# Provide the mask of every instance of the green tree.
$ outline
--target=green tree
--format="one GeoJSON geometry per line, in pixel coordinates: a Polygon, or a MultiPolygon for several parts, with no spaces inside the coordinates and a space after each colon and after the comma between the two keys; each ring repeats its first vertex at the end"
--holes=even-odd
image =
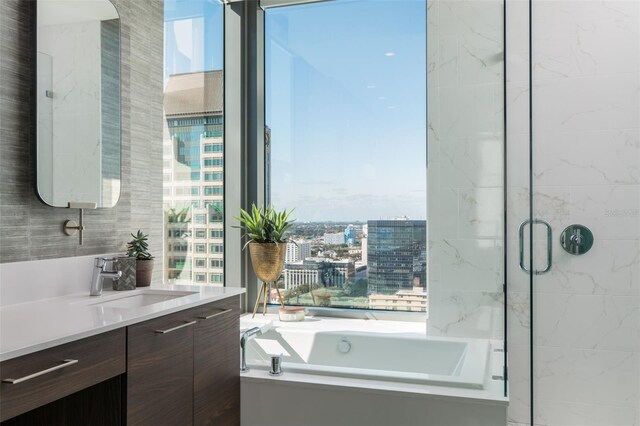
{"type": "Polygon", "coordinates": [[[343,289],[346,295],[352,297],[366,297],[368,292],[368,287],[366,279],[360,278],[354,282],[350,280],[343,285],[343,289]]]}
{"type": "Polygon", "coordinates": [[[283,296],[285,303],[289,303],[291,299],[295,298],[295,304],[300,304],[300,296],[309,293],[311,294],[314,305],[315,303],[315,298],[313,294],[313,290],[320,288],[320,285],[316,284],[311,285],[307,284],[302,284],[292,289],[287,291],[283,296]]]}

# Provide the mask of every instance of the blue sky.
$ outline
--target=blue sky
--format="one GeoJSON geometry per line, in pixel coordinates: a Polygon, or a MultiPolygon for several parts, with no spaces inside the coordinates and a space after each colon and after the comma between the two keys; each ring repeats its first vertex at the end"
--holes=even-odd
{"type": "Polygon", "coordinates": [[[165,86],[169,75],[178,73],[197,72],[205,70],[219,70],[223,68],[223,6],[218,0],[165,0],[164,16],[165,20],[165,64],[164,71],[165,86]]]}
{"type": "MultiPolygon", "coordinates": [[[[426,10],[425,0],[337,0],[328,2],[270,9],[265,13],[266,95],[266,122],[272,129],[272,203],[279,208],[295,208],[298,221],[351,221],[406,216],[423,220],[426,216],[426,10]]],[[[222,69],[222,7],[217,0],[167,0],[165,4],[165,78],[174,73],[222,69]]]]}
{"type": "Polygon", "coordinates": [[[414,219],[424,219],[426,214],[426,10],[424,1],[374,0],[337,0],[339,1],[271,9],[266,12],[266,121],[272,130],[272,203],[278,207],[295,208],[298,220],[364,220],[406,215],[414,219]]]}

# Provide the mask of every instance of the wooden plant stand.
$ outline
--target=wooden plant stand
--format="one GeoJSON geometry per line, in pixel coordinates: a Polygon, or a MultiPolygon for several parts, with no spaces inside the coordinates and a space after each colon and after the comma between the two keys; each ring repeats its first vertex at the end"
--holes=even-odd
{"type": "MultiPolygon", "coordinates": [[[[263,317],[266,313],[266,306],[268,298],[269,298],[271,282],[261,281],[261,285],[258,296],[254,307],[253,312],[252,318],[254,318],[256,314],[260,301],[262,295],[262,309],[263,317]]],[[[274,282],[275,287],[277,291],[279,300],[282,307],[284,308],[284,303],[280,292],[278,287],[276,283],[274,282]]]]}

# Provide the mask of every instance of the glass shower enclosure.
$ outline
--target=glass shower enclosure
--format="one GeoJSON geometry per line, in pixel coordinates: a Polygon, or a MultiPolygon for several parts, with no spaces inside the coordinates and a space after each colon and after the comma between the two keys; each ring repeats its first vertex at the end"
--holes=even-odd
{"type": "Polygon", "coordinates": [[[507,300],[509,325],[510,419],[514,423],[556,425],[625,425],[640,424],[640,166],[640,4],[628,1],[532,1],[507,3],[507,101],[509,248],[509,296],[507,300]]]}

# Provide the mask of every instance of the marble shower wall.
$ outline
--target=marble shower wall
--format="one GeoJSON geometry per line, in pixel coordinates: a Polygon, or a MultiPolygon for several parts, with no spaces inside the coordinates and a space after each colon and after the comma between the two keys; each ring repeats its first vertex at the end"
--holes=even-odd
{"type": "MultiPolygon", "coordinates": [[[[636,1],[608,1],[533,1],[533,71],[534,209],[536,217],[549,221],[553,230],[553,266],[549,273],[534,277],[534,395],[535,423],[541,425],[640,425],[640,3],[636,1]],[[594,232],[595,242],[590,252],[581,256],[568,255],[559,245],[559,235],[566,226],[575,223],[586,225],[594,232]]],[[[508,270],[509,292],[508,308],[510,396],[509,419],[515,423],[528,423],[530,406],[529,383],[529,347],[530,317],[529,277],[519,270],[517,262],[517,225],[528,216],[528,115],[528,4],[522,0],[507,4],[507,26],[508,196],[508,270]]]]}
{"type": "MultiPolygon", "coordinates": [[[[553,267],[549,273],[534,278],[534,320],[535,418],[538,425],[640,425],[640,3],[633,1],[533,1],[534,125],[534,216],[549,221],[553,230],[553,267]],[[591,251],[583,256],[571,256],[559,246],[559,234],[572,223],[586,224],[597,238],[591,251]]],[[[501,61],[502,4],[485,1],[432,0],[428,4],[428,80],[429,132],[428,207],[430,311],[429,334],[439,335],[501,338],[502,254],[501,210],[502,206],[501,61]]],[[[512,423],[529,424],[530,315],[529,278],[518,266],[518,225],[529,216],[528,1],[508,1],[506,9],[508,214],[507,251],[510,399],[509,418],[512,423]]],[[[546,262],[542,243],[535,260],[538,268],[546,262]]]]}
{"type": "Polygon", "coordinates": [[[467,1],[433,0],[428,2],[427,25],[429,139],[428,144],[428,263],[429,309],[428,330],[431,335],[495,338],[503,339],[503,121],[503,13],[501,0],[467,1]]]}

